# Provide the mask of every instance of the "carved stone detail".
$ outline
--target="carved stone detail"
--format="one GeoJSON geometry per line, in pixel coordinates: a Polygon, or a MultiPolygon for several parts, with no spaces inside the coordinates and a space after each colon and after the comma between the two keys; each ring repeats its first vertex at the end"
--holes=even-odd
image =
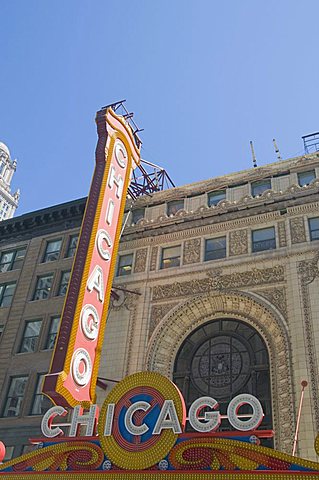
{"type": "Polygon", "coordinates": [[[312,260],[299,262],[298,267],[298,274],[301,287],[301,291],[305,337],[306,342],[307,362],[308,369],[310,376],[310,383],[316,428],[319,432],[319,399],[318,376],[319,374],[317,364],[317,354],[315,345],[313,319],[311,309],[311,302],[309,290],[309,286],[319,275],[318,265],[319,257],[319,251],[312,260]]]}
{"type": "Polygon", "coordinates": [[[206,278],[199,279],[182,282],[177,282],[167,285],[158,285],[154,287],[152,299],[155,300],[160,300],[164,299],[204,293],[216,290],[220,290],[230,288],[235,288],[268,284],[283,282],[285,278],[285,271],[283,266],[278,265],[270,268],[260,269],[253,269],[249,271],[241,272],[236,272],[229,274],[222,275],[220,270],[213,270],[208,273],[206,278]]]}
{"type": "Polygon", "coordinates": [[[290,226],[291,238],[292,244],[306,242],[306,235],[304,222],[304,218],[302,217],[295,217],[297,218],[292,218],[290,221],[290,226]]]}
{"type": "Polygon", "coordinates": [[[283,315],[286,319],[287,317],[287,308],[286,289],[283,287],[276,287],[278,288],[274,288],[254,291],[254,292],[270,301],[283,315]]]}
{"type": "Polygon", "coordinates": [[[313,282],[315,278],[319,276],[319,270],[318,266],[319,256],[319,252],[318,252],[313,259],[300,262],[299,261],[298,268],[298,273],[300,276],[301,281],[302,285],[307,285],[313,282]]]}
{"type": "Polygon", "coordinates": [[[230,231],[230,236],[229,238],[230,242],[229,251],[229,255],[232,256],[244,254],[248,254],[248,230],[244,229],[246,230],[236,230],[230,231]]]}
{"type": "Polygon", "coordinates": [[[133,309],[138,300],[140,293],[139,289],[136,289],[129,291],[126,290],[126,285],[117,285],[113,287],[115,292],[118,297],[117,299],[111,297],[110,308],[115,311],[119,311],[124,307],[129,310],[133,309]]]}
{"type": "Polygon", "coordinates": [[[249,324],[255,328],[265,340],[268,348],[270,359],[270,371],[272,386],[274,428],[276,432],[276,439],[279,443],[282,450],[290,452],[293,441],[293,433],[295,429],[295,420],[294,415],[295,409],[292,384],[292,367],[290,357],[290,346],[288,333],[282,319],[259,298],[242,292],[227,291],[227,293],[211,293],[194,296],[176,308],[163,319],[156,327],[150,340],[146,357],[147,368],[152,371],[157,371],[168,377],[172,378],[175,359],[180,346],[190,333],[200,326],[211,320],[230,317],[249,324]]]}
{"type": "Polygon", "coordinates": [[[183,263],[184,265],[196,263],[200,262],[200,260],[201,238],[196,238],[188,240],[187,239],[184,243],[183,256],[183,263]]]}
{"type": "Polygon", "coordinates": [[[159,247],[156,246],[152,247],[151,252],[150,269],[152,271],[156,270],[157,259],[158,253],[158,248],[159,247]]]}
{"type": "Polygon", "coordinates": [[[155,305],[152,306],[150,318],[149,329],[149,337],[151,336],[155,328],[167,313],[178,304],[175,301],[174,303],[155,305]]]}
{"type": "Polygon", "coordinates": [[[147,248],[141,248],[136,251],[135,259],[134,272],[135,273],[140,273],[145,271],[146,269],[147,254],[148,250],[147,248]]]}
{"type": "Polygon", "coordinates": [[[278,231],[279,243],[279,247],[283,247],[287,246],[286,228],[284,220],[277,223],[278,227],[278,231]]]}

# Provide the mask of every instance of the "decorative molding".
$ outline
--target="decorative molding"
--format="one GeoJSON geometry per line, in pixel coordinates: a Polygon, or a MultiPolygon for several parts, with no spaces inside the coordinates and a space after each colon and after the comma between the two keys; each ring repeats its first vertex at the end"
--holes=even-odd
{"type": "Polygon", "coordinates": [[[114,285],[113,287],[115,291],[119,298],[117,299],[111,297],[110,308],[115,311],[119,311],[124,307],[128,310],[134,309],[137,300],[140,295],[140,289],[130,290],[131,291],[126,290],[126,285],[114,285]]]}
{"type": "Polygon", "coordinates": [[[248,252],[248,230],[247,229],[243,230],[236,230],[230,231],[229,240],[229,255],[232,256],[240,255],[249,253],[248,252]]]}
{"type": "Polygon", "coordinates": [[[151,310],[149,326],[149,337],[151,336],[153,332],[156,327],[169,311],[170,311],[179,303],[173,302],[175,303],[168,303],[156,305],[153,305],[151,310]]]}
{"type": "Polygon", "coordinates": [[[222,275],[220,270],[212,270],[208,272],[206,278],[199,279],[182,282],[175,282],[171,284],[157,285],[153,288],[152,300],[160,300],[170,298],[181,297],[209,292],[216,290],[262,285],[283,282],[285,279],[285,268],[279,264],[273,267],[262,269],[253,269],[249,271],[231,273],[222,275]]]}
{"type": "Polygon", "coordinates": [[[306,357],[308,369],[310,376],[310,383],[314,413],[314,418],[317,431],[319,430],[319,407],[318,366],[316,349],[314,337],[314,330],[311,306],[311,301],[309,289],[309,285],[319,276],[318,264],[319,258],[319,251],[312,260],[299,262],[298,267],[298,272],[301,289],[302,307],[304,326],[306,349],[306,357]]]}
{"type": "Polygon", "coordinates": [[[201,238],[195,238],[193,239],[187,240],[184,242],[183,255],[183,265],[186,265],[200,262],[201,244],[201,238]]]}
{"type": "Polygon", "coordinates": [[[146,268],[147,261],[147,257],[148,249],[146,248],[143,248],[136,250],[135,259],[134,269],[134,273],[140,273],[145,272],[146,268]]]}
{"type": "Polygon", "coordinates": [[[276,432],[276,442],[283,451],[291,451],[291,446],[293,442],[293,433],[295,429],[295,408],[292,383],[292,365],[290,354],[289,334],[280,316],[258,297],[242,292],[228,290],[224,293],[212,292],[190,297],[188,296],[186,301],[171,312],[157,325],[150,339],[146,356],[146,363],[148,370],[157,371],[172,378],[175,359],[180,346],[192,331],[209,321],[230,317],[249,324],[255,328],[265,340],[268,348],[270,360],[270,371],[272,387],[273,411],[274,428],[276,432]]]}
{"type": "Polygon", "coordinates": [[[278,228],[279,246],[280,247],[285,247],[287,246],[287,242],[286,229],[285,221],[279,221],[277,224],[278,228]]]}
{"type": "MultiPolygon", "coordinates": [[[[290,185],[288,189],[284,192],[276,192],[272,190],[265,191],[262,195],[255,197],[250,195],[246,195],[239,200],[234,201],[224,200],[215,205],[208,207],[206,203],[198,207],[196,211],[183,212],[182,216],[189,221],[193,219],[215,216],[225,213],[229,210],[233,211],[235,207],[239,211],[244,208],[257,207],[265,203],[272,203],[286,200],[291,200],[291,196],[303,198],[305,194],[319,193],[319,179],[309,185],[302,187],[298,185],[290,185]]],[[[145,219],[137,225],[127,227],[125,231],[126,234],[137,231],[144,230],[150,228],[159,227],[169,225],[173,225],[176,221],[174,217],[169,217],[166,215],[161,215],[157,218],[151,219],[145,219]]],[[[298,209],[295,213],[303,211],[304,207],[308,211],[313,208],[307,205],[303,205],[294,207],[288,207],[291,209],[298,209]]],[[[247,173],[246,180],[249,181],[249,173],[247,173]]],[[[275,212],[269,212],[267,215],[275,212]]],[[[281,214],[277,212],[279,216],[281,214]]]]}
{"type": "Polygon", "coordinates": [[[305,229],[304,218],[302,217],[296,217],[291,219],[290,220],[290,228],[291,240],[292,244],[301,243],[306,242],[306,234],[305,229]]]}
{"type": "Polygon", "coordinates": [[[288,315],[287,304],[286,291],[285,287],[276,287],[267,289],[259,290],[254,290],[254,293],[258,294],[266,299],[277,308],[279,312],[281,312],[283,316],[287,319],[288,315]]]}
{"type": "Polygon", "coordinates": [[[157,260],[158,254],[158,250],[159,250],[158,246],[154,246],[153,248],[152,246],[151,252],[150,269],[150,271],[152,271],[156,270],[157,260]]]}
{"type": "Polygon", "coordinates": [[[301,283],[303,285],[307,285],[311,283],[315,280],[315,278],[319,276],[319,270],[318,266],[319,256],[319,250],[315,255],[313,259],[309,260],[306,260],[299,262],[298,267],[298,273],[300,277],[301,283]]]}

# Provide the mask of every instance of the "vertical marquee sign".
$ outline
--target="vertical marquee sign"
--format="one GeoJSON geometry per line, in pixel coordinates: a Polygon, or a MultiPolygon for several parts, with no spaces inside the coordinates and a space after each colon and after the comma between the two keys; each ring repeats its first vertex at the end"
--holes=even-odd
{"type": "Polygon", "coordinates": [[[96,165],[84,215],[77,249],[61,319],[61,323],[49,372],[44,381],[43,392],[57,404],[71,407],[80,404],[87,409],[95,400],[95,390],[113,277],[128,187],[133,169],[139,164],[140,158],[139,148],[136,144],[132,130],[123,117],[116,115],[111,108],[97,112],[96,118],[98,137],[96,152],[96,165]]]}

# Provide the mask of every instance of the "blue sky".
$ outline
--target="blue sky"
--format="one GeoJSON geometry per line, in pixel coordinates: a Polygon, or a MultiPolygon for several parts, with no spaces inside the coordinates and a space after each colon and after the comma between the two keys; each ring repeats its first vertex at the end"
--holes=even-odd
{"type": "Polygon", "coordinates": [[[303,153],[302,135],[319,130],[318,105],[318,26],[319,0],[231,0],[224,2],[213,0],[0,0],[1,31],[0,50],[1,71],[0,82],[0,140],[6,143],[19,162],[12,188],[21,188],[20,214],[87,195],[94,166],[94,152],[96,143],[95,112],[103,105],[125,98],[143,132],[143,158],[164,166],[177,185],[188,183],[248,168],[252,165],[249,143],[253,139],[259,165],[276,161],[272,140],[276,137],[283,159],[303,153]]]}

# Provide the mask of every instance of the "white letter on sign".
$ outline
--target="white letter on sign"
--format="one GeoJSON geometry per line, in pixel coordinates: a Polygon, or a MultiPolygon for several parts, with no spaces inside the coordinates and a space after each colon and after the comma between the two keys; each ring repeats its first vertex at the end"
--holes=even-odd
{"type": "Polygon", "coordinates": [[[92,363],[91,358],[88,352],[83,348],[79,348],[73,354],[71,363],[72,365],[72,376],[75,381],[79,386],[83,386],[87,385],[91,377],[92,371],[92,363]]]}
{"type": "Polygon", "coordinates": [[[45,414],[42,419],[41,426],[41,430],[44,436],[51,438],[64,434],[64,432],[57,426],[54,428],[52,428],[52,424],[53,420],[56,416],[64,416],[68,413],[66,409],[65,409],[61,406],[55,406],[51,408],[45,413],[45,414]]]}
{"type": "Polygon", "coordinates": [[[204,423],[198,417],[199,413],[203,408],[208,406],[212,409],[216,409],[218,406],[218,402],[214,398],[208,397],[201,397],[193,402],[189,410],[189,422],[194,429],[199,432],[207,432],[216,430],[220,424],[221,420],[220,413],[218,412],[204,412],[204,423]]]}
{"type": "Polygon", "coordinates": [[[263,419],[263,410],[261,405],[258,399],[252,395],[248,394],[240,394],[231,400],[228,406],[227,413],[229,421],[234,428],[241,431],[247,431],[255,429],[259,426],[263,419]],[[247,404],[251,406],[253,412],[251,417],[248,421],[243,421],[238,418],[238,411],[240,407],[245,404],[247,404]]]}
{"type": "Polygon", "coordinates": [[[95,307],[91,304],[87,304],[82,308],[80,318],[82,330],[86,338],[90,340],[94,340],[97,338],[99,326],[99,316],[97,311],[95,307]]]}
{"type": "Polygon", "coordinates": [[[110,259],[110,254],[109,250],[103,245],[104,241],[105,243],[108,248],[112,247],[112,240],[110,236],[104,229],[100,229],[97,233],[96,238],[96,244],[99,254],[103,260],[109,261],[110,259]]]}
{"type": "Polygon", "coordinates": [[[127,410],[124,421],[125,421],[125,426],[129,433],[133,435],[142,435],[146,433],[149,429],[147,425],[143,423],[142,425],[138,426],[133,423],[132,418],[135,412],[139,410],[146,412],[151,406],[148,402],[140,401],[139,402],[133,403],[127,410]]]}
{"type": "Polygon", "coordinates": [[[118,139],[117,139],[114,147],[115,157],[119,166],[124,169],[126,166],[127,152],[123,142],[118,139]]]}
{"type": "Polygon", "coordinates": [[[91,293],[94,288],[98,293],[98,297],[101,304],[104,300],[104,288],[103,273],[102,268],[98,265],[96,265],[87,281],[87,288],[91,293]]]}
{"type": "Polygon", "coordinates": [[[165,400],[158,418],[152,433],[155,435],[161,434],[162,429],[172,429],[175,434],[183,433],[182,432],[181,428],[176,411],[175,406],[172,400],[165,400]]]}
{"type": "Polygon", "coordinates": [[[115,176],[115,169],[113,165],[111,165],[110,170],[108,184],[111,190],[114,184],[118,187],[117,188],[116,194],[117,198],[121,198],[122,194],[123,187],[124,183],[123,179],[120,174],[117,179],[115,176]]]}

